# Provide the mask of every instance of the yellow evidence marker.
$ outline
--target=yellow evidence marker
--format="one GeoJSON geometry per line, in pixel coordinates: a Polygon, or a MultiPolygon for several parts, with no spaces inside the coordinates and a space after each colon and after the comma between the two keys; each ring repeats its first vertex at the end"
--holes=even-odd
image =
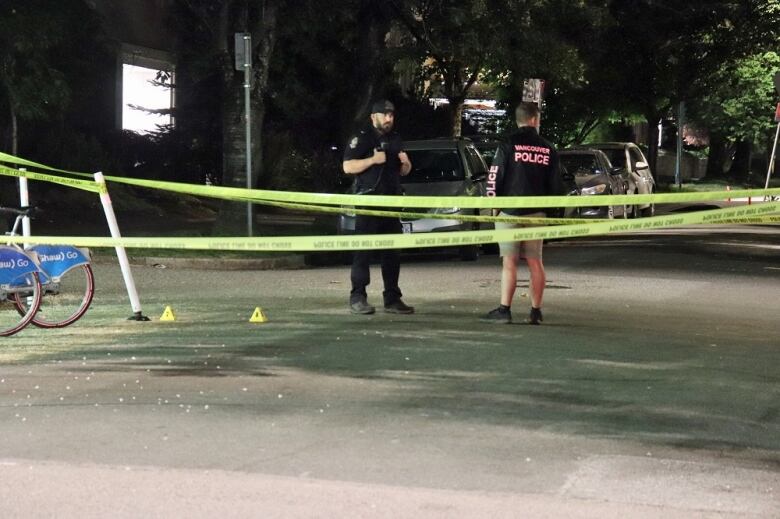
{"type": "Polygon", "coordinates": [[[175,316],[173,311],[171,307],[170,306],[166,306],[164,311],[160,318],[158,319],[161,321],[175,321],[175,316]]]}
{"type": "Polygon", "coordinates": [[[268,321],[267,317],[263,311],[261,307],[256,307],[252,315],[249,320],[249,322],[258,323],[264,323],[268,321]]]}

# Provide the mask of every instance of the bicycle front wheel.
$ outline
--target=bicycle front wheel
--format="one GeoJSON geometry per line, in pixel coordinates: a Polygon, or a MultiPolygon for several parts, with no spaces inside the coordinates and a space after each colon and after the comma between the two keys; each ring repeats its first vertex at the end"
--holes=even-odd
{"type": "MultiPolygon", "coordinates": [[[[43,295],[38,312],[33,316],[31,323],[42,328],[59,328],[67,326],[73,323],[83,316],[91,304],[94,294],[94,274],[89,264],[84,264],[75,267],[62,274],[58,280],[46,280],[42,283],[43,295]]],[[[16,302],[20,313],[28,311],[24,299],[17,298],[16,302]]]]}
{"type": "Polygon", "coordinates": [[[9,336],[18,332],[31,322],[39,308],[42,297],[42,289],[37,273],[25,274],[24,283],[15,283],[0,291],[0,336],[9,336]],[[24,300],[24,311],[20,310],[19,300],[24,300]]]}

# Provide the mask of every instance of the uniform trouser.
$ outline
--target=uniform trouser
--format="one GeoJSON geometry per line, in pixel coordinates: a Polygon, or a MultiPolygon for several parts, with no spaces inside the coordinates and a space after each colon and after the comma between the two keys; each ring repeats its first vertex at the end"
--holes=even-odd
{"type": "MultiPolygon", "coordinates": [[[[381,260],[381,269],[384,286],[383,297],[385,306],[397,302],[402,296],[398,283],[400,268],[400,255],[397,249],[379,250],[381,260]]],[[[350,304],[367,297],[366,287],[370,282],[370,261],[375,251],[354,251],[351,272],[352,289],[350,295],[350,304]]],[[[364,215],[356,215],[355,229],[357,234],[394,234],[401,233],[401,224],[398,218],[393,218],[364,215]]]]}

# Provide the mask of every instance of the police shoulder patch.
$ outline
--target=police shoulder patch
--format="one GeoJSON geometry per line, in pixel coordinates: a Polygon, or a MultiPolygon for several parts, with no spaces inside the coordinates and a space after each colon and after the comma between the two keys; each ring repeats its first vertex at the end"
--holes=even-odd
{"type": "Polygon", "coordinates": [[[349,146],[351,149],[355,149],[358,143],[358,137],[353,137],[349,144],[349,146]]]}

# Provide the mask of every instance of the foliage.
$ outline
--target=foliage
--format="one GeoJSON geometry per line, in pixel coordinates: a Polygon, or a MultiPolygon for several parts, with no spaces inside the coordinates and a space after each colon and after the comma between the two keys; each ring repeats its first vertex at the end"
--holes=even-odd
{"type": "Polygon", "coordinates": [[[539,78],[545,80],[544,95],[545,101],[542,119],[542,133],[551,140],[561,145],[580,141],[601,118],[608,104],[602,96],[594,95],[595,91],[591,85],[594,71],[589,69],[587,58],[593,54],[595,37],[606,23],[608,12],[597,2],[569,2],[562,0],[551,0],[544,2],[530,2],[513,5],[496,18],[495,30],[500,33],[504,43],[492,55],[483,79],[496,85],[497,96],[501,105],[509,110],[505,130],[511,130],[515,127],[511,108],[520,100],[524,79],[539,78]]]}
{"type": "MultiPolygon", "coordinates": [[[[0,118],[11,117],[9,123],[43,121],[48,123],[45,127],[48,132],[52,122],[62,122],[65,128],[56,129],[64,134],[80,130],[93,123],[97,115],[86,107],[85,99],[94,98],[97,89],[95,77],[100,75],[98,69],[105,65],[105,44],[102,38],[98,17],[80,0],[64,0],[56,2],[44,0],[4,0],[0,6],[0,118]]],[[[5,145],[10,149],[14,144],[7,140],[5,145]]]]}
{"type": "Polygon", "coordinates": [[[440,96],[448,100],[452,127],[451,135],[460,135],[462,105],[470,89],[486,71],[491,54],[501,48],[500,33],[494,30],[494,25],[502,14],[498,3],[481,0],[409,0],[393,2],[400,25],[408,35],[406,52],[407,58],[416,59],[419,64],[418,81],[425,87],[416,89],[420,98],[440,96]]]}
{"type": "Polygon", "coordinates": [[[106,52],[98,23],[84,0],[4,0],[0,7],[0,120],[12,113],[19,118],[22,149],[29,156],[76,169],[88,169],[84,163],[95,162],[127,175],[198,182],[211,178],[220,183],[225,170],[232,184],[243,169],[242,74],[232,68],[233,31],[254,30],[256,76],[253,90],[255,167],[262,170],[259,186],[317,191],[343,190],[345,179],[340,172],[340,151],[355,123],[364,124],[367,98],[387,96],[397,104],[396,125],[406,139],[435,137],[457,130],[458,106],[473,89],[493,93],[509,112],[504,129],[513,129],[511,108],[519,100],[523,79],[537,77],[547,81],[541,133],[561,146],[595,139],[620,138],[622,129],[639,118],[654,123],[684,99],[696,124],[732,142],[746,139],[764,145],[774,105],[771,77],[780,66],[777,53],[780,4],[777,0],[578,0],[386,0],[345,0],[325,10],[319,1],[174,0],[169,22],[177,38],[175,125],[148,136],[108,131],[92,109],[96,97],[110,96],[112,57],[106,52]],[[434,110],[427,101],[434,94],[449,98],[453,111],[434,110]],[[269,8],[277,8],[278,24],[266,25],[269,8]]]}
{"type": "Polygon", "coordinates": [[[703,83],[706,93],[698,98],[692,108],[697,118],[709,127],[716,128],[731,141],[746,140],[761,145],[765,145],[774,126],[773,119],[777,97],[772,80],[774,74],[780,71],[780,56],[774,52],[766,52],[742,59],[726,62],[703,83]]]}
{"type": "Polygon", "coordinates": [[[56,12],[44,8],[48,2],[37,0],[9,0],[0,5],[0,81],[6,101],[21,119],[39,119],[63,109],[69,100],[70,92],[63,71],[52,66],[66,38],[66,25],[56,12]]]}

